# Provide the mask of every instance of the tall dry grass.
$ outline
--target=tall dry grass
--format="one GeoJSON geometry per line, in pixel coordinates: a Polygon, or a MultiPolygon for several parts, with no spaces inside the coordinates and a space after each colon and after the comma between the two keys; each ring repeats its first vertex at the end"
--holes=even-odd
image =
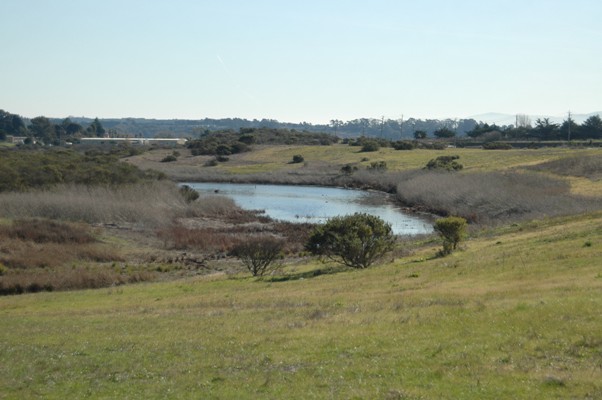
{"type": "Polygon", "coordinates": [[[587,199],[571,194],[569,182],[537,173],[523,172],[441,173],[421,170],[406,173],[397,186],[397,195],[401,202],[410,206],[415,206],[444,215],[455,215],[464,217],[473,222],[484,223],[491,223],[574,214],[599,209],[600,199],[587,199]]]}
{"type": "Polygon", "coordinates": [[[213,199],[205,198],[193,203],[187,203],[178,190],[178,186],[171,182],[158,181],[155,182],[115,187],[91,187],[80,185],[61,186],[50,189],[36,191],[0,193],[0,217],[13,219],[20,218],[44,218],[56,220],[77,221],[95,224],[127,224],[143,228],[154,228],[169,225],[178,217],[191,217],[213,213],[227,213],[235,207],[234,203],[228,199],[213,199]]]}
{"type": "Polygon", "coordinates": [[[530,170],[550,172],[558,175],[584,177],[591,179],[596,179],[602,177],[602,154],[595,154],[595,155],[572,157],[567,157],[542,163],[528,167],[530,170]]]}

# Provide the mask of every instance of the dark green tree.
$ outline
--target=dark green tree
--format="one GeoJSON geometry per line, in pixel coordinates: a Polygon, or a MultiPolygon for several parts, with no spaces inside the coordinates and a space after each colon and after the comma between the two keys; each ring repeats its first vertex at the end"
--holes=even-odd
{"type": "Polygon", "coordinates": [[[602,139],[602,120],[599,115],[593,115],[588,118],[581,126],[580,130],[583,138],[592,139],[602,139]]]}
{"type": "Polygon", "coordinates": [[[425,139],[427,136],[427,132],[423,130],[416,130],[413,135],[415,139],[425,139]]]}
{"type": "Polygon", "coordinates": [[[549,118],[544,118],[542,119],[536,119],[536,125],[534,131],[536,137],[541,140],[553,140],[558,139],[560,134],[559,125],[554,123],[551,123],[549,118]]]}
{"type": "Polygon", "coordinates": [[[45,144],[51,144],[56,138],[56,130],[53,123],[47,118],[43,116],[32,118],[29,130],[32,134],[34,138],[41,142],[45,144]]]}
{"type": "Polygon", "coordinates": [[[17,115],[7,112],[3,110],[0,110],[0,140],[5,140],[6,135],[21,136],[25,134],[26,128],[24,123],[21,117],[17,115]]]}
{"type": "Polygon", "coordinates": [[[64,130],[66,135],[69,137],[73,137],[80,133],[84,131],[83,127],[79,124],[74,122],[69,118],[67,118],[62,121],[61,125],[64,130]]]}
{"type": "Polygon", "coordinates": [[[568,119],[563,121],[562,125],[560,127],[560,135],[561,139],[566,140],[570,140],[583,138],[581,136],[580,126],[570,117],[568,119]]]}
{"type": "Polygon", "coordinates": [[[446,127],[445,127],[438,129],[433,132],[434,136],[438,138],[451,138],[455,137],[456,133],[452,130],[446,127]]]}
{"type": "Polygon", "coordinates": [[[98,118],[95,118],[94,120],[87,129],[88,134],[92,136],[101,137],[103,137],[106,131],[105,130],[98,118]]]}
{"type": "Polygon", "coordinates": [[[352,268],[367,268],[394,247],[395,239],[390,225],[378,217],[362,213],[357,213],[352,215],[335,217],[330,219],[323,225],[317,227],[306,244],[306,249],[314,254],[323,256],[352,268]]]}

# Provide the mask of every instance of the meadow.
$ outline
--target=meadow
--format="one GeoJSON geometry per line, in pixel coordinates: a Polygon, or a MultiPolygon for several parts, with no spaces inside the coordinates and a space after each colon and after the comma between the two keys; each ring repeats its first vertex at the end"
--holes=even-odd
{"type": "Polygon", "coordinates": [[[553,148],[510,150],[461,149],[396,151],[387,147],[376,152],[359,152],[358,148],[339,144],[330,146],[257,146],[213,167],[206,166],[210,156],[194,156],[182,148],[176,162],[160,162],[172,149],[158,149],[127,157],[125,162],[178,179],[326,184],[394,190],[402,202],[453,213],[475,212],[470,235],[450,257],[437,256],[441,245],[435,236],[400,239],[396,250],[376,266],[363,270],[350,270],[304,255],[301,242],[311,227],[284,226],[241,211],[225,199],[186,202],[172,183],[159,181],[118,188],[65,185],[28,192],[0,193],[0,254],[11,268],[0,265],[0,282],[30,274],[57,286],[54,290],[0,298],[0,399],[55,398],[234,398],[531,399],[602,398],[602,214],[600,207],[602,168],[600,149],[553,148]],[[226,254],[229,247],[260,232],[286,237],[290,244],[280,267],[273,275],[255,279],[226,254]],[[437,174],[422,169],[433,157],[459,154],[462,172],[437,174]],[[376,161],[386,161],[387,171],[368,171],[367,166],[376,161]],[[359,167],[350,175],[340,172],[345,164],[359,167]],[[48,262],[35,254],[53,255],[55,265],[48,262]],[[300,153],[304,163],[290,163],[300,153]],[[67,244],[51,238],[72,238],[67,244]],[[411,186],[413,198],[404,197],[411,186]]]}
{"type": "Polygon", "coordinates": [[[0,298],[0,317],[6,329],[0,330],[0,398],[255,398],[512,399],[597,398],[602,397],[602,339],[601,298],[602,214],[596,213],[579,217],[536,221],[483,232],[466,242],[462,250],[446,258],[434,258],[438,245],[432,242],[408,244],[409,254],[364,271],[336,270],[313,277],[305,272],[325,267],[309,259],[286,267],[287,280],[220,274],[163,283],[149,283],[83,291],[32,294],[0,298]]]}

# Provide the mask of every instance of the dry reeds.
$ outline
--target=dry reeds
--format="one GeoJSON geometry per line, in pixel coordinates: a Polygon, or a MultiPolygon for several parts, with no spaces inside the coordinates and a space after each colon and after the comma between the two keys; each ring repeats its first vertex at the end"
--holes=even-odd
{"type": "Polygon", "coordinates": [[[26,192],[9,192],[0,194],[0,216],[7,218],[41,218],[71,221],[78,221],[95,224],[129,224],[145,228],[153,228],[170,225],[176,217],[190,217],[212,213],[225,213],[235,207],[234,203],[228,199],[205,199],[188,204],[179,192],[176,184],[164,181],[114,187],[90,187],[81,185],[61,186],[51,189],[26,192]]]}
{"type": "Polygon", "coordinates": [[[538,173],[500,172],[474,173],[442,173],[426,171],[415,171],[406,175],[406,179],[401,180],[397,186],[397,196],[405,204],[422,208],[444,215],[452,215],[461,216],[472,222],[489,223],[538,218],[549,216],[566,215],[589,211],[598,207],[596,201],[576,196],[570,193],[570,185],[566,181],[549,177],[538,173]]]}

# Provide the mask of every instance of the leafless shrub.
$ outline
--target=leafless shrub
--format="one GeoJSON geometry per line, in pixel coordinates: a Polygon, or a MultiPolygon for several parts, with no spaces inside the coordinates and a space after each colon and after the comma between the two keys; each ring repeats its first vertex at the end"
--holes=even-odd
{"type": "Polygon", "coordinates": [[[283,247],[283,243],[281,239],[268,236],[258,236],[247,240],[239,244],[233,249],[232,253],[241,260],[253,276],[263,276],[270,268],[281,254],[283,247]]]}

